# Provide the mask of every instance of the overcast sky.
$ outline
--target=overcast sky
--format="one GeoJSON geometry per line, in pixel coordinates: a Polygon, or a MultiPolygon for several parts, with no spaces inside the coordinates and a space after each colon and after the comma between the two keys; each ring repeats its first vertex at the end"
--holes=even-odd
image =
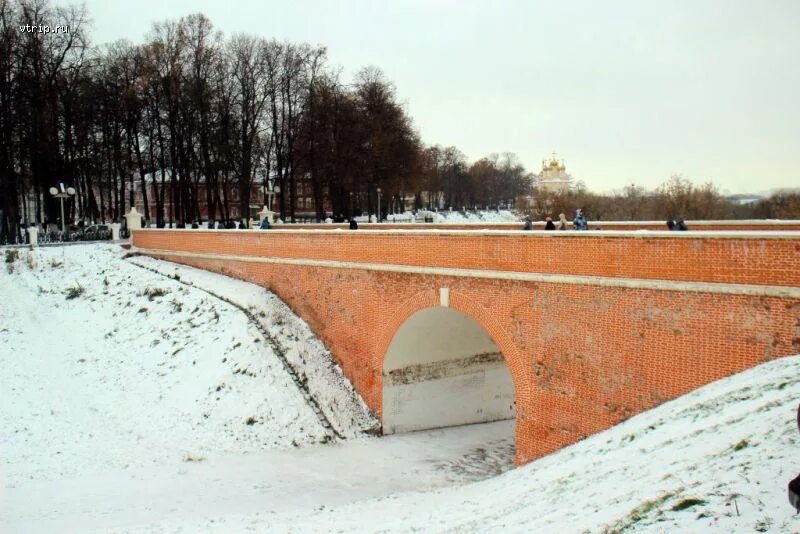
{"type": "Polygon", "coordinates": [[[491,152],[515,152],[529,170],[538,170],[544,157],[555,151],[566,160],[567,170],[594,190],[609,191],[634,182],[651,188],[677,172],[697,182],[711,180],[729,192],[757,192],[779,187],[800,187],[800,0],[591,1],[349,1],[138,0],[131,2],[86,0],[94,21],[93,40],[99,44],[123,38],[140,43],[154,21],[201,11],[228,36],[236,31],[327,46],[331,64],[341,66],[348,80],[361,66],[376,65],[393,81],[425,144],[457,145],[472,161],[491,152]]]}

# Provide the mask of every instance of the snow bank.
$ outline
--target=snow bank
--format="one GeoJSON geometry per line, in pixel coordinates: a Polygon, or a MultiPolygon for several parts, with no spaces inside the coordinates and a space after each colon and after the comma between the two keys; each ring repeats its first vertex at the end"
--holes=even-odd
{"type": "Polygon", "coordinates": [[[263,287],[207,271],[143,256],[134,256],[127,260],[132,263],[159,273],[189,286],[200,289],[229,302],[246,311],[252,320],[256,321],[267,335],[275,352],[284,357],[299,378],[300,386],[308,392],[313,403],[325,416],[340,437],[349,438],[355,437],[364,432],[375,432],[379,427],[379,423],[352,386],[325,346],[314,334],[306,323],[294,314],[287,305],[263,287]]]}
{"type": "MultiPolygon", "coordinates": [[[[386,215],[385,222],[424,222],[423,214],[431,214],[434,223],[445,224],[482,223],[490,223],[517,222],[521,220],[520,216],[509,210],[501,210],[497,211],[486,210],[460,212],[458,211],[440,211],[436,212],[420,211],[416,213],[412,212],[408,212],[386,215]]],[[[357,216],[353,218],[358,222],[363,223],[369,222],[369,216],[357,216]]]]}
{"type": "Polygon", "coordinates": [[[481,210],[476,212],[470,211],[465,212],[453,211],[439,211],[437,222],[446,223],[488,223],[515,222],[520,221],[520,217],[510,210],[488,211],[481,210]]]}
{"type": "Polygon", "coordinates": [[[800,390],[800,356],[773,361],[728,379],[721,380],[531,464],[482,482],[427,492],[404,493],[301,513],[233,515],[195,521],[169,522],[158,527],[165,532],[191,531],[236,532],[248,529],[293,532],[320,531],[355,532],[612,532],[624,531],[695,532],[773,531],[798,532],[800,521],[787,501],[786,485],[800,470],[800,446],[795,419],[800,390]]]}
{"type": "Polygon", "coordinates": [[[45,479],[187,459],[201,459],[212,451],[238,453],[326,442],[333,437],[304,399],[273,352],[267,339],[238,308],[178,282],[121,261],[121,248],[111,245],[79,245],[19,251],[20,257],[0,272],[0,370],[0,451],[3,483],[13,485],[21,479],[45,479]]]}

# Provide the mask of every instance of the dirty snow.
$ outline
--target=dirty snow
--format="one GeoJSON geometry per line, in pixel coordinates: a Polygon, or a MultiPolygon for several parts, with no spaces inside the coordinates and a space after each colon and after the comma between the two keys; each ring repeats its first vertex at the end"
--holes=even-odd
{"type": "MultiPolygon", "coordinates": [[[[145,259],[122,260],[120,250],[107,244],[20,250],[9,274],[0,263],[0,490],[0,532],[161,532],[456,531],[463,532],[744,531],[799,532],[800,520],[788,503],[785,484],[800,471],[800,442],[794,418],[800,397],[800,357],[783,358],[705,387],[531,464],[504,473],[513,453],[513,421],[377,438],[336,439],[298,388],[275,351],[290,353],[293,342],[317,347],[296,318],[263,308],[264,292],[228,283],[224,277],[145,259]],[[209,290],[233,301],[235,306],[210,295],[209,290]]],[[[329,416],[350,436],[371,423],[358,401],[344,402],[329,416]]],[[[331,387],[318,382],[330,400],[348,388],[331,387]]],[[[322,354],[315,348],[296,352],[322,354]]]]}

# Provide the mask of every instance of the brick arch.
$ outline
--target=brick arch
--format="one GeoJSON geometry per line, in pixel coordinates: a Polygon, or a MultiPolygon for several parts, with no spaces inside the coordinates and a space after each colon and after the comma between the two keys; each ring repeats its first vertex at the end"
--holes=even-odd
{"type": "MultiPolygon", "coordinates": [[[[528,410],[526,405],[527,395],[524,360],[519,353],[519,349],[494,316],[465,291],[450,289],[449,308],[462,313],[479,324],[490,337],[502,354],[511,375],[516,403],[516,411],[517,433],[519,430],[519,423],[528,410]]],[[[382,418],[383,400],[383,372],[386,355],[392,340],[402,325],[416,313],[422,310],[440,306],[438,290],[426,290],[416,294],[402,303],[384,324],[379,335],[373,352],[372,367],[380,376],[377,382],[380,393],[378,412],[382,418]]]]}

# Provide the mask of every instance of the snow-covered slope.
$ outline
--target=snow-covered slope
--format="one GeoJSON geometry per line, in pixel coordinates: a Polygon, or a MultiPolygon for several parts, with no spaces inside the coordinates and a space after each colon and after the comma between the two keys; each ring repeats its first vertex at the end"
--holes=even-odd
{"type": "MultiPolygon", "coordinates": [[[[422,222],[422,213],[427,214],[433,218],[433,222],[441,224],[486,223],[508,223],[520,221],[521,217],[512,211],[508,210],[490,210],[468,211],[464,212],[456,211],[443,210],[436,212],[421,212],[417,214],[410,212],[406,212],[399,214],[390,214],[386,216],[386,222],[422,222]]],[[[357,222],[367,222],[367,217],[356,217],[357,222]]]]}
{"type": "Polygon", "coordinates": [[[800,470],[800,441],[795,420],[800,393],[800,356],[779,359],[712,384],[540,460],[485,481],[428,492],[408,492],[377,499],[362,500],[347,505],[280,514],[221,515],[191,521],[181,520],[151,525],[136,531],[280,532],[622,532],[800,532],[800,518],[788,503],[786,485],[800,470]]]}
{"type": "Polygon", "coordinates": [[[461,223],[513,222],[519,221],[520,217],[510,210],[501,210],[497,211],[488,210],[476,212],[470,211],[462,213],[458,211],[442,211],[438,212],[438,217],[436,222],[447,223],[452,223],[456,224],[461,223]]]}
{"type": "MultiPolygon", "coordinates": [[[[182,458],[201,458],[210,451],[238,453],[324,442],[335,436],[323,425],[274,354],[268,338],[237,308],[196,289],[121,260],[122,249],[111,245],[81,245],[18,251],[21,257],[12,263],[4,263],[0,279],[0,445],[3,484],[14,484],[19,478],[38,479],[170,461],[182,458]]],[[[337,421],[343,434],[355,435],[359,430],[351,421],[357,414],[337,421]]],[[[297,328],[297,347],[319,343],[307,333],[297,328]]]]}
{"type": "Polygon", "coordinates": [[[379,423],[350,384],[328,350],[304,321],[295,315],[287,305],[263,287],[199,269],[141,256],[128,257],[129,262],[179,281],[187,286],[200,289],[229,302],[244,310],[266,335],[273,352],[283,359],[296,377],[296,385],[306,393],[315,409],[321,412],[338,437],[351,438],[363,432],[373,432],[379,427],[379,423]]]}

